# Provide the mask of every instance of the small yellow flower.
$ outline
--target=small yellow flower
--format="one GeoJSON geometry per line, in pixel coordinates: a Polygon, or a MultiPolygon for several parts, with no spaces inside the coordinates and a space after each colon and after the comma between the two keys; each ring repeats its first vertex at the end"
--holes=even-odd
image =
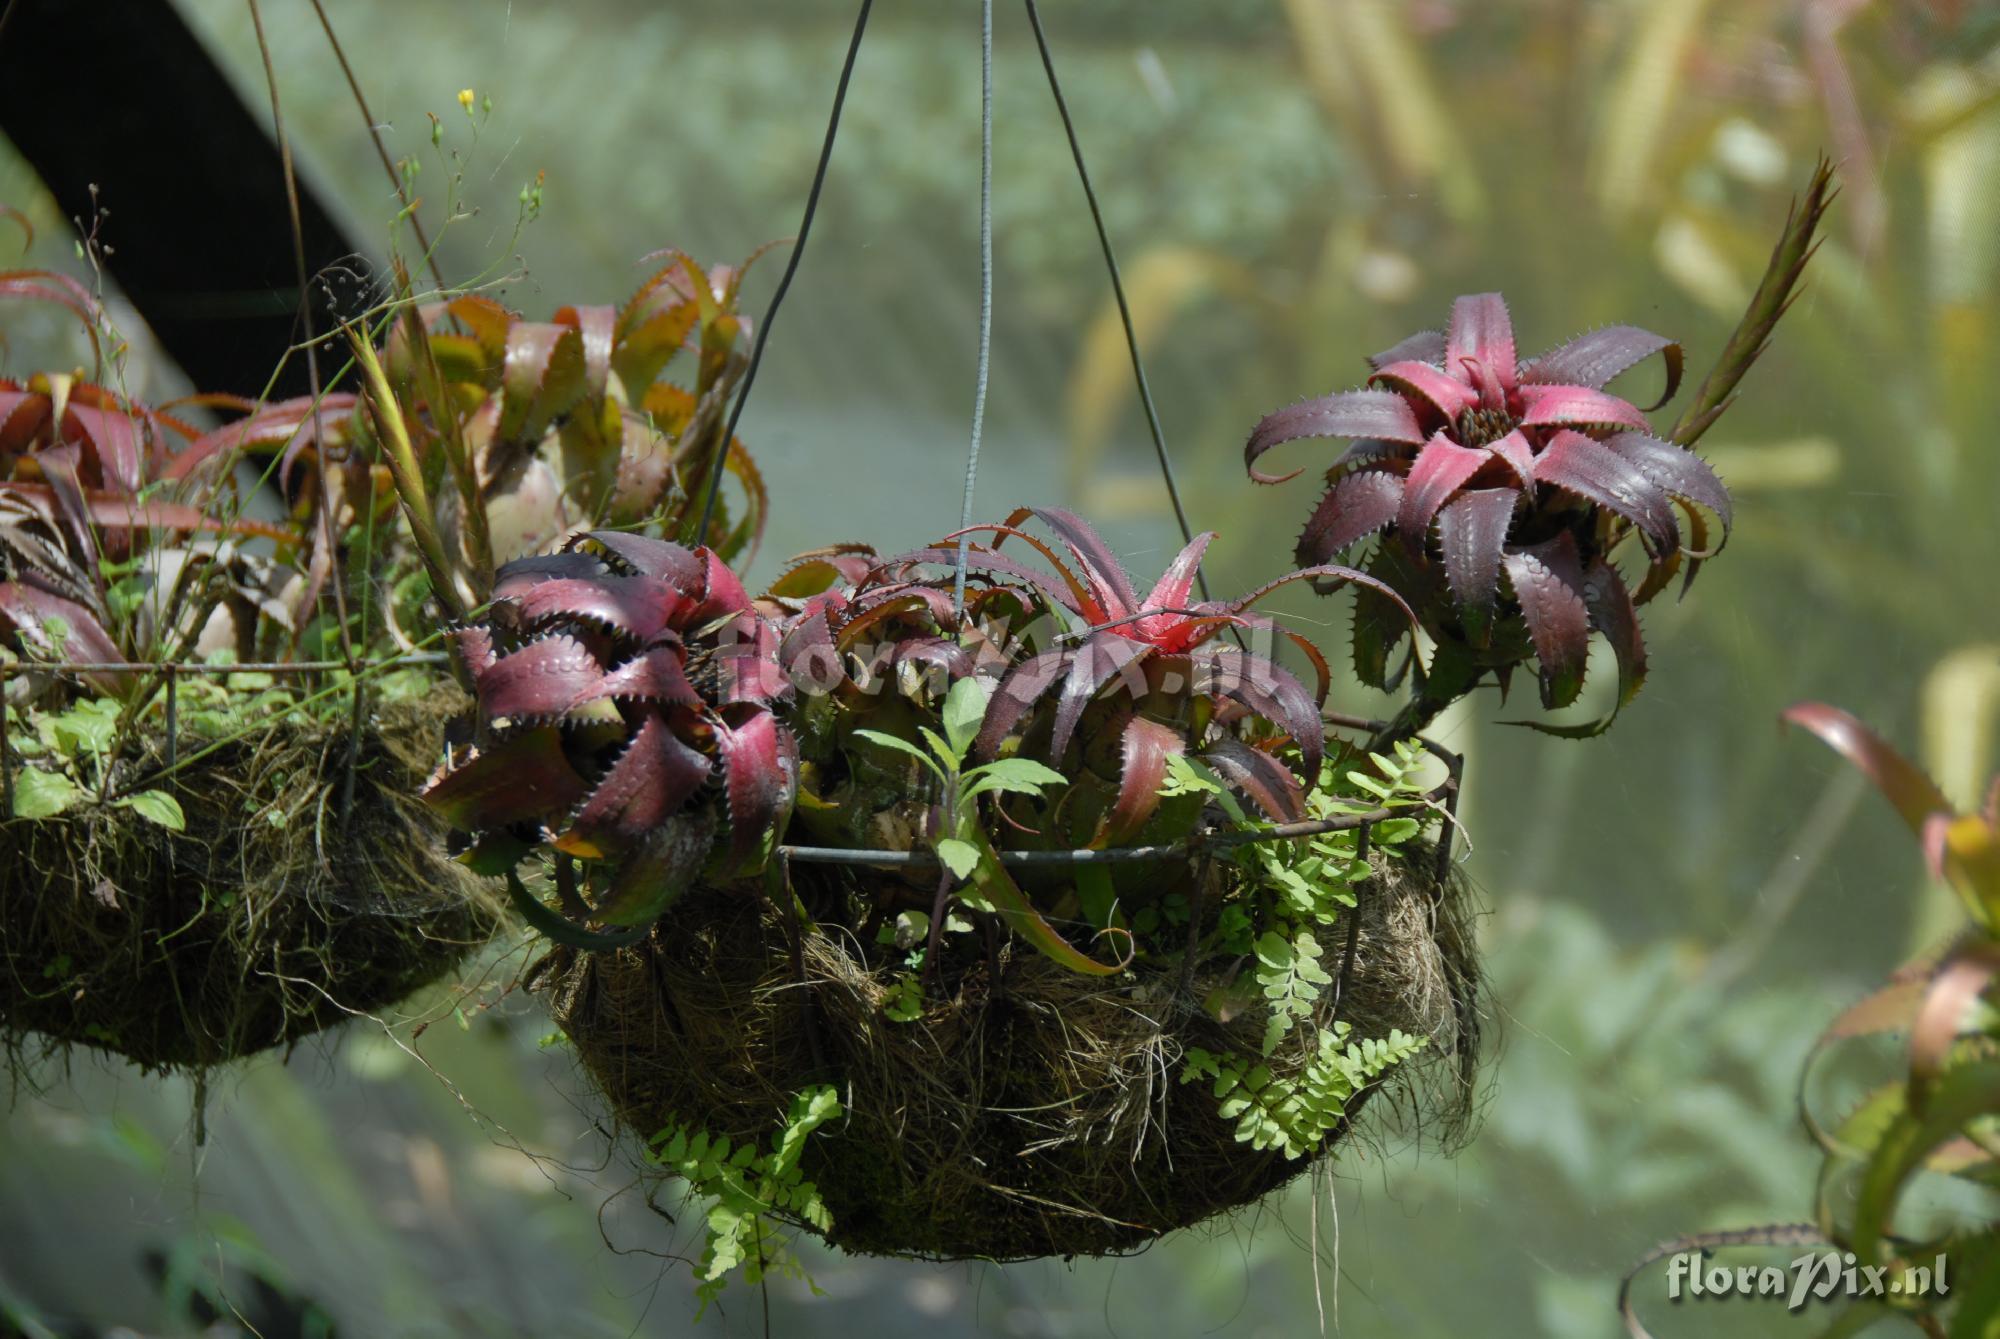
{"type": "Polygon", "coordinates": [[[464,88],[458,94],[458,100],[461,106],[470,113],[475,98],[474,89],[464,88]]]}

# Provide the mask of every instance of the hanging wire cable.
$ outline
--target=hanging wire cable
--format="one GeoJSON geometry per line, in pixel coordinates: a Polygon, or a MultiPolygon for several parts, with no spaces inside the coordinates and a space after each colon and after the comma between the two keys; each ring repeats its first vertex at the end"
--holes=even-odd
{"type": "MultiPolygon", "coordinates": [[[[1109,276],[1124,332],[1136,384],[1171,505],[1184,543],[1193,541],[1192,530],[1182,502],[1162,426],[1151,392],[1119,267],[1066,98],[1057,73],[1036,0],[1025,0],[1025,6],[1052,94],[1066,134],[1078,176],[1087,201],[1109,276]]],[[[1196,573],[1203,601],[1211,599],[1204,574],[1196,573]]]]}
{"type": "MultiPolygon", "coordinates": [[[[993,289],[992,223],[993,42],[993,0],[982,0],[981,84],[980,313],[974,407],[959,525],[961,532],[972,524],[972,512],[989,379],[993,289]]],[[[954,610],[962,616],[970,536],[960,534],[954,585],[954,610]]]]}
{"type": "Polygon", "coordinates": [[[712,461],[699,523],[693,533],[696,542],[705,543],[737,426],[756,378],[775,316],[786,295],[803,256],[831,158],[852,74],[872,7],[872,0],[862,0],[837,86],[835,97],[796,241],[778,285],[756,331],[748,368],[712,461]]]}

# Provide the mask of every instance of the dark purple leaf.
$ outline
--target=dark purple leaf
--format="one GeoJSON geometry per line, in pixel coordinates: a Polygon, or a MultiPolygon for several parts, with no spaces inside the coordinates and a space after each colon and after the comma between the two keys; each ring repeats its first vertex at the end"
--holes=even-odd
{"type": "Polygon", "coordinates": [[[1441,510],[1436,523],[1446,577],[1473,643],[1485,645],[1497,589],[1500,560],[1513,515],[1521,495],[1511,488],[1469,490],[1441,510]]]}
{"type": "Polygon", "coordinates": [[[1663,405],[1675,395],[1682,377],[1683,351],[1678,343],[1631,325],[1612,325],[1589,332],[1534,359],[1520,370],[1522,383],[1565,383],[1597,389],[1653,354],[1661,353],[1666,371],[1665,390],[1653,410],[1663,405]]]}
{"type": "Polygon", "coordinates": [[[597,697],[636,700],[664,704],[692,705],[700,700],[685,674],[686,651],[676,644],[654,648],[634,657],[605,674],[596,689],[597,697]]]}
{"type": "Polygon", "coordinates": [[[1687,500],[1712,512],[1722,522],[1725,544],[1732,519],[1731,499],[1722,482],[1703,459],[1687,448],[1644,432],[1618,433],[1606,439],[1604,446],[1640,469],[1659,487],[1675,497],[1687,500]]]}
{"type": "Polygon", "coordinates": [[[92,447],[107,489],[129,495],[137,492],[145,483],[147,474],[141,454],[138,423],[134,416],[113,406],[97,406],[71,400],[66,417],[78,426],[92,447]]]}
{"type": "Polygon", "coordinates": [[[648,712],[626,747],[572,817],[571,827],[575,837],[602,849],[619,849],[639,841],[679,812],[711,775],[711,760],[679,738],[658,712],[648,712]]]}
{"type": "Polygon", "coordinates": [[[1042,652],[1014,666],[1001,681],[993,694],[972,752],[977,759],[991,760],[1025,714],[1063,678],[1071,652],[1065,648],[1042,652]]]}
{"type": "Polygon", "coordinates": [[[1196,686],[1203,691],[1239,702],[1288,734],[1303,753],[1305,773],[1316,778],[1324,745],[1324,729],[1315,697],[1294,675],[1267,657],[1253,655],[1234,648],[1214,648],[1195,652],[1191,659],[1197,674],[1196,686]]]}
{"type": "Polygon", "coordinates": [[[1123,757],[1117,798],[1092,845],[1096,847],[1125,845],[1135,837],[1157,809],[1168,766],[1168,757],[1185,753],[1185,740],[1173,728],[1134,714],[1127,723],[1123,735],[1123,757]]]}
{"type": "Polygon", "coordinates": [[[609,567],[595,556],[586,553],[571,551],[550,555],[532,556],[512,560],[501,566],[496,574],[492,597],[495,602],[518,597],[537,584],[553,580],[590,580],[602,578],[609,573],[609,567]]]}
{"type": "Polygon", "coordinates": [[[601,695],[602,669],[594,654],[573,638],[561,633],[531,643],[496,660],[485,671],[475,676],[475,690],[482,713],[488,718],[542,718],[559,716],[601,695]]]}
{"type": "Polygon", "coordinates": [[[1396,518],[1405,492],[1402,477],[1384,470],[1364,470],[1343,476],[1329,489],[1310,519],[1295,548],[1295,558],[1302,566],[1328,562],[1363,538],[1386,527],[1396,518]]]}
{"type": "Polygon", "coordinates": [[[1643,684],[1647,670],[1644,646],[1633,601],[1615,567],[1600,559],[1585,576],[1585,601],[1595,629],[1604,635],[1615,654],[1618,672],[1618,695],[1611,710],[1597,721],[1560,727],[1527,721],[1530,728],[1559,737],[1576,739],[1593,738],[1608,729],[1621,711],[1633,701],[1643,684]]]}
{"type": "Polygon", "coordinates": [[[1279,760],[1231,736],[1224,736],[1209,744],[1199,755],[1225,782],[1244,793],[1273,820],[1279,822],[1296,822],[1304,816],[1304,798],[1297,777],[1279,760]]]}
{"type": "Polygon", "coordinates": [[[1281,483],[1303,472],[1296,470],[1284,476],[1268,476],[1254,468],[1256,461],[1273,446],[1298,439],[1326,437],[1367,438],[1418,446],[1426,440],[1422,429],[1405,399],[1392,391],[1357,390],[1337,393],[1295,404],[1265,417],[1254,428],[1245,446],[1244,463],[1252,478],[1262,483],[1281,483]]]}
{"type": "Polygon", "coordinates": [[[1084,710],[1102,687],[1145,656],[1153,648],[1114,632],[1095,633],[1071,652],[1054,722],[1050,750],[1051,759],[1060,759],[1084,710]]]}
{"type": "Polygon", "coordinates": [[[1137,611],[1139,604],[1128,575],[1111,549],[1094,530],[1074,514],[1060,508],[1026,508],[1009,518],[1007,525],[1016,525],[1021,517],[1032,514],[1055,532],[1076,559],[1087,582],[1110,619],[1137,611]]]}
{"type": "Polygon", "coordinates": [[[589,792],[563,751],[560,730],[550,725],[520,732],[495,742],[432,781],[421,798],[455,830],[472,831],[521,823],[557,821],[589,792]]]}
{"type": "Polygon", "coordinates": [[[541,581],[504,598],[518,610],[523,628],[535,628],[554,621],[577,620],[593,623],[625,639],[643,643],[651,641],[688,612],[688,599],[664,583],[645,577],[602,576],[592,579],[558,578],[541,581]]]}
{"type": "Polygon", "coordinates": [[[1443,331],[1425,330],[1413,334],[1387,349],[1367,359],[1371,369],[1378,369],[1397,362],[1416,361],[1442,366],[1446,351],[1446,340],[1443,331]]]}
{"type": "Polygon", "coordinates": [[[815,610],[792,621],[787,628],[779,646],[779,664],[785,674],[796,686],[818,693],[829,693],[848,680],[845,666],[832,637],[828,615],[825,610],[815,610]]]}
{"type": "Polygon", "coordinates": [[[1528,628],[1541,671],[1541,695],[1544,706],[1553,709],[1573,703],[1582,689],[1587,662],[1590,623],[1583,595],[1583,579],[1574,542],[1566,532],[1550,543],[1504,554],[1503,564],[1528,628]]]}
{"type": "Polygon", "coordinates": [[[1536,461],[1536,479],[1605,507],[1635,523],[1650,553],[1657,558],[1678,549],[1680,537],[1672,502],[1642,469],[1602,444],[1573,430],[1558,430],[1536,461]]]}
{"type": "Polygon", "coordinates": [[[1411,467],[1396,521],[1397,530],[1406,542],[1419,549],[1423,546],[1432,519],[1441,507],[1484,466],[1490,457],[1486,451],[1460,446],[1450,441],[1440,432],[1432,437],[1411,467]]]}
{"type": "Polygon", "coordinates": [[[588,542],[602,549],[626,569],[639,575],[665,580],[683,593],[693,596],[703,592],[704,564],[695,552],[681,545],[631,533],[615,531],[594,531],[570,541],[568,548],[573,552],[578,545],[588,542]]]}
{"type": "Polygon", "coordinates": [[[646,927],[659,918],[694,882],[706,862],[716,823],[712,812],[702,811],[677,813],[662,826],[647,833],[617,864],[594,912],[595,919],[610,925],[646,927]]]}

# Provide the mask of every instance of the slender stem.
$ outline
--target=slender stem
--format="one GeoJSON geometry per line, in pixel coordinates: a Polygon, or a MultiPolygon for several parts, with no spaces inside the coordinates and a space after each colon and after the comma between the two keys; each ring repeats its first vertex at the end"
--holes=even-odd
{"type": "Polygon", "coordinates": [[[380,126],[371,111],[342,45],[334,31],[321,0],[310,0],[357,106],[363,117],[380,161],[391,182],[437,287],[442,290],[445,286],[436,258],[402,180],[387,150],[380,126]]]}
{"type": "Polygon", "coordinates": [[[455,570],[436,530],[435,516],[397,400],[365,332],[351,334],[351,342],[363,372],[373,416],[382,437],[389,466],[413,534],[433,584],[436,596],[453,622],[463,622],[468,614],[454,581],[455,570]]]}
{"type": "Polygon", "coordinates": [[[709,470],[704,503],[693,536],[696,543],[705,543],[737,426],[755,382],[772,325],[803,257],[831,158],[855,63],[864,36],[873,0],[862,0],[837,86],[834,102],[796,241],[783,274],[755,334],[749,364],[709,470]]]}

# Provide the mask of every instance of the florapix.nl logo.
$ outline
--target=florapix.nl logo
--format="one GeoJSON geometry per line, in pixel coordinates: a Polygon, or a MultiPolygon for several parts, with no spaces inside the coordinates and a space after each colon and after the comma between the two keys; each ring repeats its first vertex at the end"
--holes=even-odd
{"type": "Polygon", "coordinates": [[[1667,1296],[1670,1302],[1740,1298],[1782,1298],[1788,1310],[1796,1313],[1813,1301],[1835,1302],[1907,1296],[1945,1297],[1950,1291],[1946,1256],[1940,1253],[1930,1262],[1879,1266],[1863,1263],[1852,1253],[1824,1249],[1800,1254],[1786,1265],[1724,1265],[1713,1261],[1709,1252],[1689,1250],[1669,1256],[1667,1268],[1667,1296]]]}

